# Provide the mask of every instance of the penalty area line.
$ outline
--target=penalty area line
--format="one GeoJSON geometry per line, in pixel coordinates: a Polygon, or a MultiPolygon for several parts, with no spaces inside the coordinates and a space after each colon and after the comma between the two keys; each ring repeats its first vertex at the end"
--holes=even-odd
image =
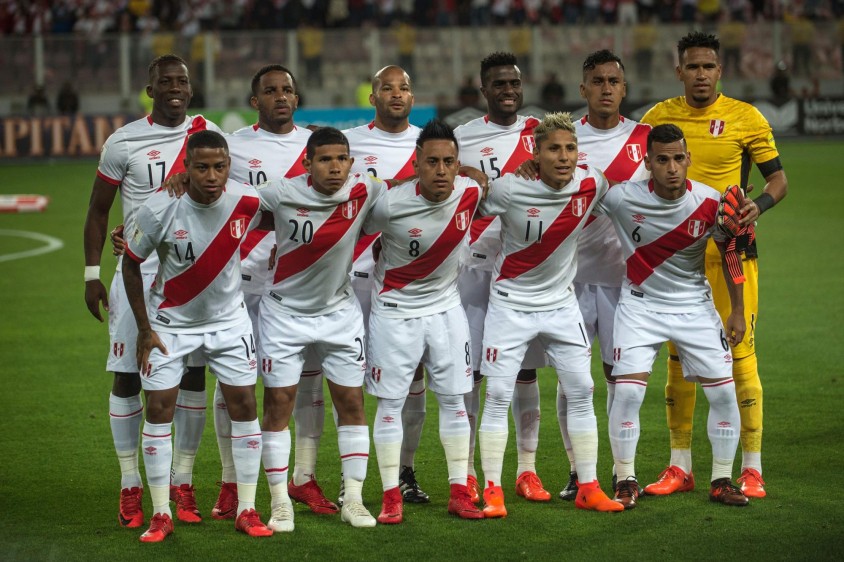
{"type": "Polygon", "coordinates": [[[0,262],[4,262],[36,256],[56,251],[64,247],[64,242],[58,238],[35,232],[16,230],[6,230],[0,229],[0,236],[10,236],[30,239],[35,240],[45,245],[29,250],[0,255],[0,262]]]}

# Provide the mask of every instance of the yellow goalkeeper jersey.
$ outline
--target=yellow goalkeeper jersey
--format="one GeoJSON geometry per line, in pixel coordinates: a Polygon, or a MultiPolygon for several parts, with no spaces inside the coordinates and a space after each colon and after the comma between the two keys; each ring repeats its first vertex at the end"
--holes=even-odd
{"type": "Polygon", "coordinates": [[[657,104],[646,113],[640,121],[653,126],[670,123],[675,124],[683,130],[691,157],[691,165],[688,171],[689,178],[706,184],[722,192],[729,186],[735,184],[746,187],[751,168],[751,162],[757,164],[767,162],[779,156],[770,125],[758,110],[749,104],[721,94],[711,106],[700,109],[689,106],[684,96],[669,99],[657,104]]]}

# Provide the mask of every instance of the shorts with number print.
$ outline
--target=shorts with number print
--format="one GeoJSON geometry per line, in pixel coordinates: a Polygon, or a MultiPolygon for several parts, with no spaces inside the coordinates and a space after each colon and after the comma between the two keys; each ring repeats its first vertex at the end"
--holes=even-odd
{"type": "Polygon", "coordinates": [[[141,382],[144,390],[150,391],[171,389],[179,385],[188,362],[188,356],[193,355],[201,357],[220,382],[232,386],[244,386],[255,385],[257,378],[257,361],[251,322],[245,311],[238,323],[230,327],[213,332],[194,334],[163,332],[156,332],[167,350],[167,355],[162,354],[158,349],[153,349],[149,357],[150,369],[146,371],[141,371],[141,382]]]}
{"type": "Polygon", "coordinates": [[[266,297],[262,302],[260,315],[261,337],[259,354],[261,358],[261,373],[265,387],[285,387],[297,385],[310,353],[314,354],[317,364],[314,369],[310,360],[306,370],[317,370],[320,363],[325,377],[340,386],[359,387],[363,384],[365,361],[365,336],[361,310],[356,300],[347,306],[331,313],[317,316],[294,316],[279,311],[266,297]]]}
{"type": "Polygon", "coordinates": [[[386,318],[373,313],[370,317],[368,343],[368,365],[366,373],[366,384],[367,392],[380,398],[397,399],[407,397],[416,368],[421,362],[427,370],[428,389],[443,395],[465,394],[473,389],[473,377],[470,354],[471,350],[468,325],[462,305],[443,312],[416,318],[386,318]]]}
{"type": "Polygon", "coordinates": [[[486,318],[481,373],[488,377],[513,377],[514,383],[529,343],[536,338],[544,348],[551,364],[558,373],[590,374],[591,347],[587,341],[581,314],[576,303],[556,309],[544,311],[519,311],[490,303],[486,318]]]}
{"type": "Polygon", "coordinates": [[[732,356],[722,323],[712,303],[696,311],[685,313],[671,313],[654,311],[638,306],[620,303],[616,313],[614,335],[614,361],[613,376],[651,372],[653,363],[663,343],[670,340],[674,343],[683,368],[684,378],[694,382],[699,377],[716,379],[732,377],[732,356]]]}
{"type": "Polygon", "coordinates": [[[615,311],[619,301],[621,288],[575,282],[573,282],[579,306],[583,318],[588,342],[592,343],[597,335],[600,347],[602,361],[610,366],[613,362],[613,331],[615,311]]]}

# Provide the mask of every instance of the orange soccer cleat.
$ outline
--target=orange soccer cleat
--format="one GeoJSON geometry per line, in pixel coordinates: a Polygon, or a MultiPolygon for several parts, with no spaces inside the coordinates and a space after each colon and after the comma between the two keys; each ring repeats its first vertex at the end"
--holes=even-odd
{"type": "Polygon", "coordinates": [[[270,537],[274,532],[261,521],[259,513],[254,509],[249,509],[240,513],[236,519],[235,526],[236,531],[242,532],[251,537],[270,537]]]}
{"type": "Polygon", "coordinates": [[[221,489],[217,500],[211,512],[212,518],[219,520],[234,519],[236,515],[238,503],[237,486],[235,482],[219,482],[221,489]]]}
{"type": "Polygon", "coordinates": [[[471,500],[470,494],[467,486],[459,484],[451,484],[450,489],[450,499],[448,505],[448,512],[463,519],[480,519],[484,518],[484,514],[471,500]]]}
{"type": "Polygon", "coordinates": [[[492,486],[488,484],[487,488],[484,490],[483,495],[485,506],[483,509],[484,518],[502,518],[507,516],[507,511],[504,502],[504,494],[501,486],[492,486]]]}
{"type": "Polygon", "coordinates": [[[693,491],[695,486],[693,472],[687,474],[679,467],[672,465],[667,468],[660,474],[657,482],[645,486],[644,490],[645,494],[652,495],[669,495],[676,492],[686,492],[693,491]]]}
{"type": "Polygon", "coordinates": [[[122,489],[120,498],[118,519],[121,526],[128,528],[136,528],[142,526],[144,522],[144,517],[142,509],[142,504],[143,488],[137,487],[122,489]]]}
{"type": "Polygon", "coordinates": [[[202,517],[197,507],[193,485],[187,484],[183,484],[179,486],[170,486],[170,500],[175,502],[176,506],[176,518],[181,521],[187,523],[198,523],[202,521],[202,517]]]}
{"type": "Polygon", "coordinates": [[[381,512],[377,518],[377,522],[383,524],[400,524],[403,520],[403,498],[399,487],[394,487],[384,492],[383,496],[381,512]]]}
{"type": "Polygon", "coordinates": [[[531,501],[549,501],[552,495],[545,490],[540,479],[536,473],[531,471],[525,471],[517,478],[515,487],[517,495],[521,496],[531,501]]]}
{"type": "Polygon", "coordinates": [[[166,537],[174,532],[174,527],[173,522],[170,516],[162,513],[157,513],[153,516],[149,529],[140,536],[139,540],[142,542],[147,542],[151,543],[158,542],[162,542],[166,537]]]}
{"type": "Polygon", "coordinates": [[[298,486],[294,485],[292,479],[288,484],[288,493],[290,498],[300,503],[306,504],[312,512],[319,514],[334,514],[339,512],[338,506],[326,498],[315,479],[312,476],[305,484],[298,486]]]}
{"type": "Polygon", "coordinates": [[[601,489],[597,480],[586,483],[577,482],[578,490],[574,505],[579,509],[603,512],[617,512],[624,511],[625,507],[620,503],[609,498],[601,489]]]}
{"type": "Polygon", "coordinates": [[[761,498],[766,497],[766,492],[764,487],[765,483],[761,475],[757,470],[750,468],[746,468],[742,470],[741,476],[737,479],[737,483],[741,484],[741,490],[746,497],[761,498]]]}

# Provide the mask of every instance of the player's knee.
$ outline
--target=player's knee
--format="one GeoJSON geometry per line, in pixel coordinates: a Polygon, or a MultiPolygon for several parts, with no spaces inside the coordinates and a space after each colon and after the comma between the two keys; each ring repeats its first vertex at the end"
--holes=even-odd
{"type": "Polygon", "coordinates": [[[181,381],[179,387],[184,390],[197,392],[205,390],[205,366],[199,366],[197,367],[188,367],[186,372],[181,381]]]}
{"type": "Polygon", "coordinates": [[[115,372],[113,381],[112,394],[120,398],[127,398],[137,396],[141,391],[141,380],[138,372],[115,372]]]}
{"type": "Polygon", "coordinates": [[[174,417],[176,398],[176,393],[167,391],[152,391],[147,394],[145,407],[146,415],[146,420],[151,423],[159,424],[172,422],[174,417]]]}
{"type": "Polygon", "coordinates": [[[537,377],[537,373],[536,369],[521,369],[517,376],[517,380],[523,383],[526,382],[532,382],[536,381],[537,377]]]}
{"type": "Polygon", "coordinates": [[[280,431],[287,427],[292,412],[295,399],[295,387],[273,388],[265,388],[263,405],[264,417],[263,417],[265,429],[273,431],[280,431]]]}
{"type": "Polygon", "coordinates": [[[227,410],[232,421],[242,422],[251,421],[257,418],[257,406],[254,392],[245,387],[241,389],[234,387],[238,389],[230,394],[227,406],[227,410]]]}

